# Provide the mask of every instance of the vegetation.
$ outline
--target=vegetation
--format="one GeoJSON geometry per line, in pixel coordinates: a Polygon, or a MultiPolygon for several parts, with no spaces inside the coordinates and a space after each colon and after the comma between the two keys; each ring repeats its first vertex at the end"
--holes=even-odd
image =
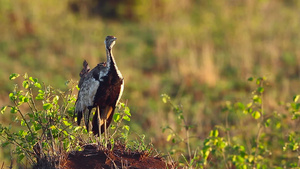
{"type": "Polygon", "coordinates": [[[252,100],[247,104],[239,102],[232,103],[227,100],[223,106],[221,112],[225,114],[224,123],[216,125],[214,129],[210,131],[209,136],[202,140],[195,138],[190,134],[195,126],[187,124],[187,120],[180,106],[175,105],[167,95],[163,95],[163,102],[170,104],[174,112],[178,118],[178,124],[175,129],[168,126],[162,130],[170,130],[167,140],[172,140],[173,146],[173,153],[179,152],[185,161],[184,166],[200,168],[299,168],[300,162],[299,158],[300,152],[299,142],[300,140],[300,132],[297,130],[293,130],[296,124],[299,120],[300,103],[298,101],[299,95],[295,96],[292,103],[282,103],[283,107],[290,113],[283,115],[276,111],[270,112],[264,110],[264,98],[266,78],[259,78],[255,79],[251,77],[247,80],[253,81],[257,84],[257,88],[252,93],[252,100]],[[184,142],[186,149],[183,153],[178,145],[184,142]],[[185,137],[180,136],[179,132],[187,133],[185,137]],[[236,122],[232,123],[231,118],[237,118],[236,122]],[[286,120],[294,120],[290,123],[286,123],[286,120]],[[190,139],[196,139],[191,143],[190,139]],[[251,126],[251,130],[249,132],[249,126],[251,126]],[[191,148],[192,144],[196,148],[191,148]],[[256,124],[256,126],[251,125],[256,124]]]}
{"type": "MultiPolygon", "coordinates": [[[[0,113],[5,114],[10,113],[12,121],[11,121],[9,126],[4,126],[0,125],[1,143],[4,148],[17,155],[17,162],[20,163],[25,156],[27,160],[31,165],[36,165],[48,162],[48,168],[53,168],[57,166],[56,161],[61,161],[65,158],[65,154],[73,150],[81,150],[83,144],[100,142],[102,144],[107,144],[104,139],[100,140],[93,137],[91,133],[88,133],[86,129],[80,126],[75,125],[74,115],[74,106],[76,99],[75,91],[77,86],[72,82],[69,83],[70,88],[65,92],[53,89],[51,86],[45,85],[39,82],[37,78],[29,77],[26,73],[23,77],[22,87],[15,83],[15,89],[8,95],[13,105],[3,106],[0,113]],[[29,110],[29,112],[25,112],[24,110],[29,110]]],[[[112,133],[108,139],[111,145],[115,144],[115,138],[119,138],[116,141],[122,141],[127,144],[128,133],[129,129],[128,125],[121,125],[123,119],[130,122],[130,109],[122,103],[120,103],[119,111],[114,114],[114,120],[115,124],[110,127],[112,133]]],[[[9,79],[13,80],[19,77],[21,75],[15,73],[10,75],[9,79]]]]}
{"type": "MultiPolygon", "coordinates": [[[[204,1],[200,0],[172,1],[127,1],[99,4],[108,9],[100,13],[92,12],[98,9],[95,1],[89,0],[84,3],[76,0],[58,1],[43,1],[33,0],[29,2],[0,0],[0,70],[0,105],[11,105],[0,118],[3,131],[14,133],[24,131],[26,137],[20,133],[16,135],[24,148],[31,146],[50,135],[46,131],[52,124],[41,121],[46,128],[38,129],[40,124],[22,124],[24,126],[5,128],[17,117],[21,126],[22,119],[19,109],[27,118],[37,118],[25,115],[34,113],[27,104],[31,104],[30,97],[37,103],[37,110],[45,114],[45,120],[51,119],[47,112],[57,110],[60,122],[57,127],[57,134],[53,139],[64,140],[64,148],[75,149],[79,147],[75,140],[69,141],[75,129],[82,130],[84,136],[84,129],[74,125],[69,129],[63,121],[72,124],[71,114],[72,104],[67,105],[66,97],[76,97],[75,84],[84,58],[93,67],[97,63],[105,60],[103,40],[106,35],[113,35],[118,38],[114,52],[118,66],[125,78],[125,88],[122,102],[126,102],[132,115],[131,120],[123,130],[125,143],[135,146],[134,139],[142,146],[151,143],[162,153],[185,166],[212,168],[229,168],[234,165],[238,168],[294,168],[299,167],[299,75],[299,47],[300,41],[299,28],[300,2],[296,1],[265,0],[257,1],[204,1]],[[19,84],[17,89],[7,77],[13,72],[23,74],[27,72],[44,82],[37,81],[33,78],[15,78],[14,83],[19,84]],[[39,90],[54,92],[48,100],[35,100],[39,90]],[[36,89],[31,92],[23,85],[23,81],[28,81],[28,85],[36,89]],[[55,95],[59,98],[55,107],[53,100],[55,95]],[[65,85],[66,81],[71,79],[75,81],[65,85]],[[8,113],[14,107],[15,114],[8,113]],[[49,84],[54,87],[45,88],[49,84]],[[30,139],[23,143],[24,138],[30,139]],[[24,129],[31,128],[31,132],[24,129]]],[[[10,158],[10,148],[5,147],[1,157],[10,158]]],[[[20,148],[19,155],[27,157],[27,150],[20,148]]],[[[52,139],[48,139],[47,143],[50,151],[52,139]]],[[[124,112],[125,106],[119,112],[124,112]]],[[[124,126],[120,124],[119,130],[124,126]]]]}

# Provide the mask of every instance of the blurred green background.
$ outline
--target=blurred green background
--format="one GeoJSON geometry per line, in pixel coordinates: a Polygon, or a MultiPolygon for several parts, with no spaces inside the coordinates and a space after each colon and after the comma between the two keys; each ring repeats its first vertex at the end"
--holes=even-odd
{"type": "MultiPolygon", "coordinates": [[[[122,101],[127,103],[131,110],[132,118],[130,124],[132,133],[145,134],[148,141],[153,143],[157,149],[165,153],[170,149],[166,140],[167,134],[162,132],[162,127],[166,125],[176,126],[176,117],[170,108],[162,103],[160,95],[164,93],[168,94],[176,103],[181,105],[189,124],[193,125],[194,147],[201,145],[198,141],[207,136],[209,132],[217,124],[224,124],[224,115],[221,111],[222,107],[226,101],[232,101],[250,102],[253,86],[247,82],[248,77],[266,76],[269,80],[268,88],[264,97],[265,111],[281,110],[278,106],[278,101],[292,101],[292,96],[299,93],[300,80],[300,1],[294,0],[232,0],[224,1],[186,0],[182,1],[160,0],[143,1],[139,0],[113,0],[109,1],[97,0],[82,1],[78,0],[55,0],[47,1],[33,0],[29,1],[25,0],[12,1],[8,0],[0,0],[0,106],[9,103],[8,93],[13,89],[13,82],[8,80],[9,74],[13,73],[28,74],[56,88],[63,90],[67,89],[65,82],[72,79],[78,81],[83,59],[87,60],[91,67],[105,60],[104,38],[108,35],[113,35],[118,38],[114,50],[115,59],[125,79],[125,86],[122,101]]],[[[229,119],[232,124],[239,124],[234,116],[229,119]]],[[[251,130],[255,124],[245,127],[244,132],[251,130]]]]}

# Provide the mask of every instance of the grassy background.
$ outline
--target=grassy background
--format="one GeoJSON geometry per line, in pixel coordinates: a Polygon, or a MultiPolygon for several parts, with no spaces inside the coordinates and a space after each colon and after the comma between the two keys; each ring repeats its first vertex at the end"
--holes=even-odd
{"type": "MultiPolygon", "coordinates": [[[[58,1],[22,0],[18,1],[0,0],[0,106],[9,103],[8,94],[13,88],[12,82],[8,80],[9,73],[28,73],[46,83],[63,90],[67,88],[65,82],[70,79],[78,80],[84,58],[93,68],[99,62],[105,61],[105,51],[103,42],[106,35],[115,35],[118,39],[113,51],[119,68],[125,79],[125,88],[122,101],[127,103],[132,113],[132,120],[129,124],[133,133],[145,134],[147,140],[152,142],[158,149],[164,153],[171,150],[169,144],[166,140],[167,134],[162,132],[162,127],[166,125],[176,128],[177,122],[176,117],[170,108],[162,103],[160,95],[164,93],[170,95],[174,102],[181,105],[189,124],[194,125],[193,131],[192,149],[202,144],[202,140],[217,125],[225,125],[225,115],[221,110],[225,103],[239,101],[246,103],[251,100],[251,92],[255,87],[246,80],[251,76],[265,76],[269,79],[264,97],[265,112],[277,111],[283,114],[289,113],[279,106],[278,101],[292,101],[293,95],[299,94],[300,60],[300,2],[295,0],[285,1],[280,0],[214,1],[191,0],[179,1],[162,0],[146,1],[126,1],[98,2],[90,0],[85,2],[74,0],[58,1]]],[[[233,128],[244,125],[239,132],[244,133],[256,127],[255,119],[231,116],[228,121],[233,128]]],[[[294,130],[299,129],[299,125],[294,121],[288,119],[284,122],[291,125],[294,130]]],[[[248,134],[244,141],[256,134],[254,130],[248,134]]],[[[276,134],[287,135],[285,130],[276,134]]],[[[240,133],[234,133],[237,137],[240,133]]],[[[274,143],[274,147],[280,145],[274,143]]],[[[5,123],[2,117],[1,121],[5,123]]]]}

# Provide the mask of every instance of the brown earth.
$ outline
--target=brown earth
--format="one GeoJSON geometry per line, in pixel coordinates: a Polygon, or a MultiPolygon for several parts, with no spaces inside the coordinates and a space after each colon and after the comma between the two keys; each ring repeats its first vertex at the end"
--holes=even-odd
{"type": "Polygon", "coordinates": [[[76,151],[70,152],[68,156],[60,162],[59,168],[68,169],[97,169],[126,168],[134,169],[143,168],[153,168],[158,169],[169,168],[173,168],[177,167],[173,164],[171,165],[166,163],[163,158],[156,156],[150,155],[149,153],[142,151],[144,152],[126,150],[125,146],[121,145],[115,145],[113,149],[109,146],[106,148],[102,146],[99,146],[95,144],[89,144],[84,146],[84,151],[76,151]]]}

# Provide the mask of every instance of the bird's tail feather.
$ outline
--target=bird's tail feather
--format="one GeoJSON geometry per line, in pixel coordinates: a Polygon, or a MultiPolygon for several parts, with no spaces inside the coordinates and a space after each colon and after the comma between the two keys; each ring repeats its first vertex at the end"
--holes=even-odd
{"type": "MultiPolygon", "coordinates": [[[[92,124],[92,130],[94,135],[99,135],[99,128],[98,125],[99,127],[98,122],[98,113],[100,113],[99,110],[99,108],[97,108],[93,117],[92,124]]],[[[100,130],[102,131],[102,129],[100,130]]],[[[100,133],[102,134],[102,132],[100,133]]]]}
{"type": "Polygon", "coordinates": [[[74,111],[74,114],[77,113],[77,124],[80,125],[82,117],[82,111],[77,111],[79,112],[74,111]]]}
{"type": "Polygon", "coordinates": [[[84,117],[85,125],[88,132],[89,130],[89,119],[92,108],[88,108],[88,112],[85,111],[84,113],[84,117]]]}
{"type": "Polygon", "coordinates": [[[86,108],[83,109],[81,108],[77,105],[77,101],[76,100],[76,105],[74,113],[74,117],[73,115],[74,118],[76,113],[77,115],[77,124],[80,125],[82,117],[82,115],[86,110],[86,108]]]}

